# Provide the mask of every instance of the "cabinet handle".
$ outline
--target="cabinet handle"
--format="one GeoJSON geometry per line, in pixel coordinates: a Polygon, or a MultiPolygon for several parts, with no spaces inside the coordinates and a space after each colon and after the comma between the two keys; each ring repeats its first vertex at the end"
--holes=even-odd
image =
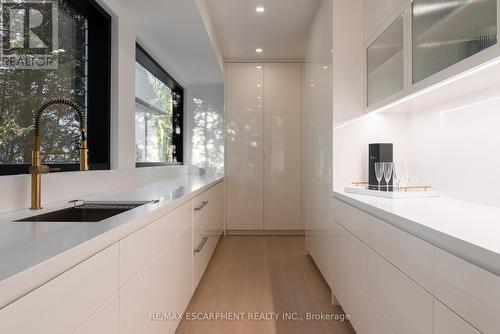
{"type": "Polygon", "coordinates": [[[199,211],[203,209],[209,202],[207,201],[203,201],[200,206],[195,208],[194,211],[199,211]]]}
{"type": "Polygon", "coordinates": [[[206,236],[204,237],[203,237],[200,243],[196,249],[194,251],[195,254],[200,253],[204,246],[208,240],[208,237],[206,236]]]}

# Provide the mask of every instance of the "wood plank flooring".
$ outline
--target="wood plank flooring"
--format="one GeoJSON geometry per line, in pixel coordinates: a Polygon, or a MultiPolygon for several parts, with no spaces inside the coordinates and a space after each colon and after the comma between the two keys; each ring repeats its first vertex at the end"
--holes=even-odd
{"type": "Polygon", "coordinates": [[[306,313],[321,314],[340,314],[344,312],[337,306],[331,305],[329,288],[310,257],[306,254],[303,236],[230,236],[222,238],[187,310],[188,313],[199,312],[204,316],[211,314],[243,314],[243,320],[183,320],[176,333],[203,334],[222,333],[241,334],[290,334],[297,333],[318,334],[325,333],[342,334],[355,333],[348,322],[334,321],[306,320],[306,313]],[[261,313],[278,313],[278,320],[248,320],[250,312],[259,312],[256,318],[264,316],[261,313]],[[284,313],[291,314],[303,320],[283,320],[284,313]]]}

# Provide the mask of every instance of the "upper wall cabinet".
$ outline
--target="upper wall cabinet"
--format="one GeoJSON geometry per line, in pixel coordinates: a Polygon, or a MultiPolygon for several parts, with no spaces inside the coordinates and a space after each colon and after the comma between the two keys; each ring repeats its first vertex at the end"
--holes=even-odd
{"type": "Polygon", "coordinates": [[[404,59],[403,46],[404,42],[403,25],[403,16],[399,16],[367,49],[367,92],[368,106],[380,101],[387,97],[396,93],[403,89],[404,75],[404,59]]]}
{"type": "MultiPolygon", "coordinates": [[[[499,10],[498,9],[498,0],[464,0],[448,1],[426,0],[383,0],[379,1],[365,0],[366,86],[366,103],[369,111],[391,108],[398,105],[392,103],[443,81],[500,56],[500,48],[497,43],[499,10]],[[382,20],[381,14],[386,15],[382,20]]],[[[455,93],[458,96],[475,93],[475,85],[464,81],[459,85],[460,93],[455,93]]],[[[453,98],[453,93],[457,87],[442,88],[437,95],[444,97],[453,98]]],[[[423,98],[407,107],[416,109],[420,106],[433,100],[424,98],[422,94],[414,94],[423,98]]],[[[491,82],[487,78],[480,82],[491,82]]]]}
{"type": "Polygon", "coordinates": [[[418,82],[497,43],[497,0],[479,0],[474,1],[466,0],[446,1],[424,0],[414,0],[412,6],[412,40],[413,62],[413,83],[418,82]]]}

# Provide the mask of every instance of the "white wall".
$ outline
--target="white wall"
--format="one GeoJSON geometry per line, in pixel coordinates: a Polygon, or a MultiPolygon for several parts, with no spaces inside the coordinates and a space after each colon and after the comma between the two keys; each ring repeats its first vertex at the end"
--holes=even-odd
{"type": "Polygon", "coordinates": [[[442,106],[437,110],[429,111],[421,110],[410,114],[408,126],[409,149],[411,160],[420,166],[422,179],[431,184],[441,191],[443,195],[460,199],[500,206],[500,178],[498,174],[500,170],[500,133],[498,129],[500,122],[500,101],[496,100],[473,106],[452,110],[442,106]]]}
{"type": "MultiPolygon", "coordinates": [[[[42,176],[42,203],[48,203],[78,198],[87,195],[107,192],[166,178],[187,174],[190,170],[188,166],[172,167],[135,168],[135,41],[141,41],[141,45],[183,86],[187,86],[183,78],[178,76],[167,55],[156,51],[154,47],[154,41],[150,41],[149,37],[137,28],[133,13],[127,12],[117,0],[98,0],[99,4],[112,16],[112,72],[111,113],[111,164],[112,170],[104,171],[57,173],[42,176]]],[[[26,208],[30,206],[30,175],[0,176],[0,212],[26,208]]],[[[207,95],[211,100],[214,93],[213,88],[207,88],[207,95]]],[[[203,86],[196,89],[198,95],[204,95],[203,86]]],[[[191,109],[185,106],[188,124],[191,109]]],[[[214,102],[217,106],[220,110],[220,102],[214,102]]],[[[186,153],[191,149],[186,147],[186,153]]]]}
{"type": "Polygon", "coordinates": [[[194,85],[188,87],[186,96],[185,125],[186,142],[185,159],[186,163],[202,168],[213,167],[220,173],[224,173],[224,130],[225,126],[224,115],[224,84],[209,84],[207,85],[194,85]]]}

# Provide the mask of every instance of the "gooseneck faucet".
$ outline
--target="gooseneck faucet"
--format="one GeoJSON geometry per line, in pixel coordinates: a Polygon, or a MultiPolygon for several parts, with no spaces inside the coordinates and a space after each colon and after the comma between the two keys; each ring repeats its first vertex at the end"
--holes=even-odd
{"type": "Polygon", "coordinates": [[[32,166],[30,167],[31,181],[31,209],[36,210],[41,209],[41,175],[49,173],[51,171],[56,171],[59,169],[52,169],[46,165],[42,165],[41,142],[40,125],[41,117],[46,109],[54,105],[65,105],[71,107],[77,114],[79,123],[79,127],[81,135],[80,160],[80,170],[84,171],[88,170],[88,151],[86,133],[85,116],[78,104],[72,101],[65,99],[54,99],[46,102],[40,107],[35,116],[34,125],[34,145],[32,157],[32,166]]]}

